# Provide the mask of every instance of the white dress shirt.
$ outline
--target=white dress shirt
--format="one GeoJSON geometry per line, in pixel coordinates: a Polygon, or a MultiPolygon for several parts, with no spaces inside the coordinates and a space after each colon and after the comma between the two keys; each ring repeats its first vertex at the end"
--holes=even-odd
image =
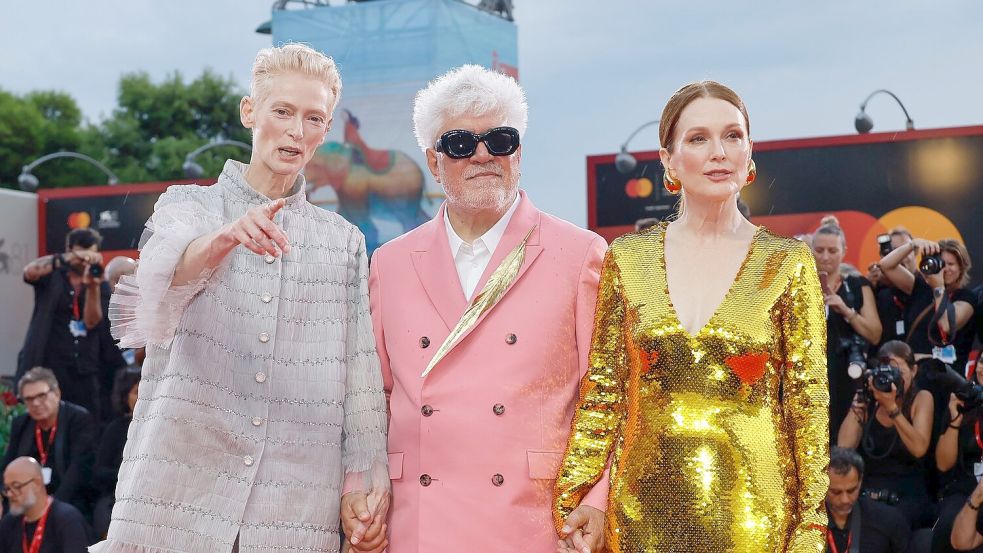
{"type": "Polygon", "coordinates": [[[471,243],[465,242],[456,232],[451,225],[446,208],[444,212],[444,220],[450,245],[450,249],[465,296],[469,301],[472,297],[476,287],[504,233],[513,214],[519,203],[520,195],[516,192],[516,197],[508,210],[495,225],[471,243]]]}

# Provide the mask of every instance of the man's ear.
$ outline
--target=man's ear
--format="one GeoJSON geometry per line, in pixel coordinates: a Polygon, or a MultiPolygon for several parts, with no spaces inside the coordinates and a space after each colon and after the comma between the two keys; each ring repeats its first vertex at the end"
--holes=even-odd
{"type": "Polygon", "coordinates": [[[240,102],[240,118],[241,122],[245,128],[250,129],[254,128],[255,124],[255,107],[253,99],[249,96],[243,96],[240,102]]]}
{"type": "Polygon", "coordinates": [[[426,151],[427,160],[427,164],[430,171],[435,180],[436,183],[440,184],[439,169],[438,165],[437,152],[432,148],[428,148],[426,151]]]}

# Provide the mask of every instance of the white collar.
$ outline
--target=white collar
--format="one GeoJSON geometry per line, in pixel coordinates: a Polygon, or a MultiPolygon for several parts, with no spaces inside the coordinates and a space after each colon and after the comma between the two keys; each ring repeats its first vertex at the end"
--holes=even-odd
{"type": "MultiPolygon", "coordinates": [[[[480,242],[486,247],[489,252],[493,253],[504,235],[511,218],[519,205],[521,194],[517,192],[514,200],[512,204],[505,214],[487,231],[481,236],[474,240],[470,245],[473,246],[480,242]]],[[[450,246],[452,256],[456,257],[461,247],[467,244],[456,232],[453,228],[450,222],[446,206],[444,212],[444,220],[450,246]]]]}

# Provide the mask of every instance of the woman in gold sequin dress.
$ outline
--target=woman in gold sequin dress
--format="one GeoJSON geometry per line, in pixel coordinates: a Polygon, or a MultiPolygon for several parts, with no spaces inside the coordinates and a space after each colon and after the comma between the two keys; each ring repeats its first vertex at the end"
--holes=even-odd
{"type": "Polygon", "coordinates": [[[612,552],[820,552],[824,548],[826,516],[822,505],[828,488],[828,405],[824,307],[814,259],[807,244],[775,235],[741,217],[735,202],[741,189],[755,180],[747,113],[742,100],[728,88],[709,80],[684,86],[671,97],[662,115],[660,133],[666,188],[683,196],[677,220],[616,239],[606,255],[601,278],[590,363],[555,492],[555,512],[561,551],[582,551],[584,541],[599,537],[565,534],[567,517],[599,519],[600,513],[578,503],[605,471],[610,470],[610,493],[603,536],[612,552]]]}

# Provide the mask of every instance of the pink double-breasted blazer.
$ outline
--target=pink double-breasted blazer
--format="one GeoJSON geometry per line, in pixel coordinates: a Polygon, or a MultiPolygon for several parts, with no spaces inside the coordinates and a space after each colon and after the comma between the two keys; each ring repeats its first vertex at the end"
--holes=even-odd
{"type": "MultiPolygon", "coordinates": [[[[558,540],[551,517],[552,489],[565,448],[581,380],[586,371],[600,269],[606,244],[600,236],[542,212],[522,193],[520,202],[476,289],[480,290],[504,257],[533,229],[519,274],[503,298],[424,379],[420,375],[468,306],[452,257],[441,208],[434,219],[377,249],[372,259],[369,284],[372,319],[390,408],[388,451],[393,495],[389,525],[389,553],[444,552],[554,552],[558,540]]],[[[583,502],[604,510],[608,486],[604,478],[583,502]]]]}

